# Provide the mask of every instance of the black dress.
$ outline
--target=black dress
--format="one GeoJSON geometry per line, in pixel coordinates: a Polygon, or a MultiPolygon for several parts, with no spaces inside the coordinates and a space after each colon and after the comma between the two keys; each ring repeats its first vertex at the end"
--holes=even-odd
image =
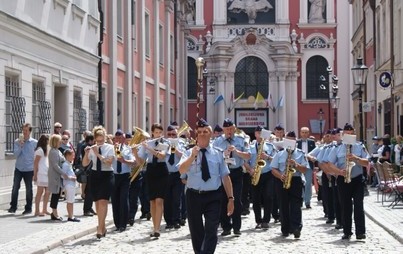
{"type": "Polygon", "coordinates": [[[146,179],[147,182],[149,199],[152,200],[157,199],[155,198],[160,198],[164,199],[168,188],[168,175],[169,175],[167,166],[165,162],[153,162],[147,164],[147,168],[146,179]]]}

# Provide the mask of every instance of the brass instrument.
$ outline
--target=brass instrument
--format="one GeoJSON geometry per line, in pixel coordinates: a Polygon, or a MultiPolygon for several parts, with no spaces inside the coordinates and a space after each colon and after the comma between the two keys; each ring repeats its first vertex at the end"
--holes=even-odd
{"type": "Polygon", "coordinates": [[[116,143],[114,146],[114,149],[116,158],[118,158],[118,159],[122,157],[122,155],[120,149],[121,144],[120,143],[116,143]]]}
{"type": "Polygon", "coordinates": [[[265,160],[261,159],[261,156],[264,151],[263,152],[264,142],[265,141],[263,138],[259,144],[260,146],[257,152],[256,162],[255,163],[254,172],[251,178],[251,184],[255,186],[259,183],[261,173],[262,169],[266,166],[266,164],[265,160]]]}
{"type": "Polygon", "coordinates": [[[351,181],[351,173],[352,169],[355,165],[356,164],[348,159],[347,160],[347,155],[351,153],[351,144],[346,144],[346,174],[344,180],[345,183],[350,183],[351,181]]]}
{"type": "Polygon", "coordinates": [[[183,124],[177,131],[177,136],[179,137],[183,134],[188,131],[191,131],[192,130],[186,121],[185,120],[183,124]]]}
{"type": "Polygon", "coordinates": [[[287,159],[286,167],[285,178],[283,184],[283,188],[286,189],[290,189],[291,185],[291,182],[293,175],[296,171],[296,169],[292,167],[292,166],[289,162],[289,160],[291,160],[294,150],[290,148],[287,148],[286,150],[288,154],[287,159]]]}
{"type": "MultiPolygon", "coordinates": [[[[133,148],[137,148],[142,142],[148,138],[150,138],[150,136],[147,132],[143,130],[138,127],[133,127],[133,129],[135,132],[129,144],[130,147],[133,148]]],[[[146,162],[146,159],[141,165],[137,165],[133,167],[132,168],[130,176],[130,182],[134,181],[144,166],[146,162]]]]}

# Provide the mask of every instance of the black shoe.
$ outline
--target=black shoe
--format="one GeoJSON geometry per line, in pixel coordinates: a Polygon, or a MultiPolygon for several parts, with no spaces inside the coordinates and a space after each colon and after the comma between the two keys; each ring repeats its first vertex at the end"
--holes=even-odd
{"type": "Polygon", "coordinates": [[[134,219],[129,219],[128,222],[129,225],[132,226],[134,225],[134,219]]]}
{"type": "Polygon", "coordinates": [[[32,210],[25,210],[22,212],[22,216],[23,215],[31,214],[32,212],[32,210]]]}
{"type": "Polygon", "coordinates": [[[98,240],[99,239],[102,237],[102,234],[98,234],[97,232],[96,236],[98,240]]]}
{"type": "Polygon", "coordinates": [[[92,209],[90,209],[90,211],[93,215],[97,215],[97,213],[92,209]]]}
{"type": "Polygon", "coordinates": [[[248,210],[244,210],[246,211],[242,211],[241,215],[245,216],[250,214],[250,211],[248,210]]]}
{"type": "Polygon", "coordinates": [[[262,227],[261,223],[258,223],[255,227],[255,229],[261,229],[262,227]]]}
{"type": "Polygon", "coordinates": [[[274,222],[275,223],[277,223],[281,221],[279,219],[275,219],[274,222]]]}
{"type": "Polygon", "coordinates": [[[356,239],[359,240],[361,240],[366,239],[366,235],[364,234],[358,234],[357,236],[356,234],[356,239]]]}
{"type": "Polygon", "coordinates": [[[15,213],[17,209],[16,208],[12,208],[12,207],[8,209],[8,213],[15,213]]]}
{"type": "Polygon", "coordinates": [[[298,237],[299,239],[301,235],[301,231],[302,230],[298,229],[293,232],[294,236],[294,238],[298,239],[298,237]]]}
{"type": "Polygon", "coordinates": [[[333,224],[334,222],[334,220],[330,219],[329,218],[326,222],[326,224],[333,224]]]}
{"type": "Polygon", "coordinates": [[[338,224],[335,226],[335,229],[342,229],[344,227],[342,225],[338,224]]]}
{"type": "Polygon", "coordinates": [[[221,234],[221,236],[227,236],[231,234],[231,230],[224,230],[221,234]]]}
{"type": "MultiPolygon", "coordinates": [[[[151,218],[151,213],[147,213],[146,218],[148,220],[152,219],[151,218]]],[[[159,233],[158,232],[158,234],[159,234],[159,233]]]]}
{"type": "Polygon", "coordinates": [[[147,218],[147,214],[142,214],[140,217],[140,219],[144,219],[147,218]]]}
{"type": "Polygon", "coordinates": [[[344,234],[341,239],[344,240],[349,240],[351,238],[351,234],[346,234],[348,235],[344,234]]]}
{"type": "Polygon", "coordinates": [[[80,219],[74,217],[72,218],[68,218],[68,221],[73,222],[80,222],[80,219]]]}
{"type": "Polygon", "coordinates": [[[306,209],[311,209],[312,208],[309,203],[307,206],[306,204],[306,209]]]}
{"type": "Polygon", "coordinates": [[[177,223],[176,225],[175,223],[173,227],[176,229],[178,229],[182,227],[177,223]]]}
{"type": "Polygon", "coordinates": [[[88,211],[89,212],[84,212],[83,216],[85,216],[92,217],[94,214],[88,211]]]}
{"type": "Polygon", "coordinates": [[[264,229],[268,229],[269,228],[269,224],[265,222],[261,224],[261,228],[264,229]]]}
{"type": "Polygon", "coordinates": [[[289,233],[282,233],[283,238],[284,237],[288,237],[289,235],[289,233]]]}
{"type": "Polygon", "coordinates": [[[186,222],[186,219],[181,219],[179,224],[182,226],[185,226],[186,222]]]}
{"type": "Polygon", "coordinates": [[[51,220],[54,220],[63,221],[63,218],[61,217],[56,217],[52,212],[51,214],[50,217],[51,215],[51,220]]]}
{"type": "Polygon", "coordinates": [[[151,234],[150,233],[150,237],[159,238],[160,237],[160,233],[159,232],[155,232],[151,234]]]}
{"type": "Polygon", "coordinates": [[[234,230],[234,235],[238,236],[242,235],[241,234],[240,230],[234,230]]]}
{"type": "Polygon", "coordinates": [[[119,229],[119,233],[121,233],[125,231],[127,229],[123,227],[122,227],[120,228],[119,229]]]}
{"type": "Polygon", "coordinates": [[[174,225],[167,224],[165,228],[166,230],[171,229],[175,228],[174,227],[174,225]]]}
{"type": "Polygon", "coordinates": [[[120,228],[118,227],[116,227],[114,231],[117,232],[119,232],[120,228]]]}

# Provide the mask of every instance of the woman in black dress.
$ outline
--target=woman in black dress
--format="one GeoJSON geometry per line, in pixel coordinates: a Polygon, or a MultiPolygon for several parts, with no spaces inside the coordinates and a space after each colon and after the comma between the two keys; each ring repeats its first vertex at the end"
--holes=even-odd
{"type": "Polygon", "coordinates": [[[101,125],[93,128],[93,134],[96,145],[92,146],[87,146],[85,149],[85,154],[82,163],[84,167],[88,166],[92,160],[92,171],[90,175],[91,186],[90,190],[95,203],[98,220],[97,234],[96,235],[98,239],[106,235],[106,228],[105,221],[108,207],[108,203],[112,192],[114,180],[112,163],[115,158],[114,146],[110,144],[105,143],[107,135],[105,130],[101,125]]]}
{"type": "Polygon", "coordinates": [[[139,152],[135,148],[134,153],[137,163],[142,164],[147,159],[147,166],[146,181],[148,188],[148,193],[150,201],[150,207],[153,224],[153,233],[149,236],[157,238],[160,236],[160,228],[163,212],[163,204],[168,185],[168,171],[166,163],[166,159],[170,154],[169,144],[168,141],[162,138],[163,128],[161,124],[156,123],[152,125],[151,132],[152,130],[152,141],[144,141],[140,147],[139,152]]]}

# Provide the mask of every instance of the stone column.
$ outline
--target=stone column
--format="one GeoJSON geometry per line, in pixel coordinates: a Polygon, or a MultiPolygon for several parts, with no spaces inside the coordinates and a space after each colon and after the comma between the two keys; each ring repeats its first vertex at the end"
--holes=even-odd
{"type": "Polygon", "coordinates": [[[201,0],[195,0],[196,2],[196,13],[195,22],[196,26],[204,26],[204,0],[200,1],[201,0]]]}
{"type": "Polygon", "coordinates": [[[289,76],[287,77],[286,82],[286,90],[287,96],[290,100],[287,100],[287,130],[294,130],[297,134],[298,130],[298,101],[299,103],[297,88],[297,83],[298,73],[296,72],[291,72],[289,76]]]}
{"type": "Polygon", "coordinates": [[[305,24],[303,23],[308,23],[308,1],[310,0],[300,0],[300,14],[299,23],[305,24]]]}
{"type": "Polygon", "coordinates": [[[150,20],[154,20],[154,33],[151,38],[152,41],[153,39],[153,46],[152,44],[154,55],[153,59],[154,78],[153,76],[154,82],[154,98],[151,111],[152,110],[154,112],[153,117],[154,115],[154,123],[159,123],[160,121],[160,112],[159,108],[160,104],[159,83],[160,83],[159,70],[159,68],[160,46],[162,47],[165,45],[160,45],[159,46],[160,41],[159,32],[159,0],[154,0],[154,19],[150,19],[150,20]]]}
{"type": "Polygon", "coordinates": [[[283,100],[283,107],[277,109],[278,119],[278,123],[281,123],[286,130],[288,130],[286,114],[288,102],[288,98],[289,98],[286,93],[286,78],[287,72],[283,71],[279,72],[277,72],[278,80],[278,89],[279,93],[278,94],[278,100],[280,100],[282,96],[283,100]]]}

